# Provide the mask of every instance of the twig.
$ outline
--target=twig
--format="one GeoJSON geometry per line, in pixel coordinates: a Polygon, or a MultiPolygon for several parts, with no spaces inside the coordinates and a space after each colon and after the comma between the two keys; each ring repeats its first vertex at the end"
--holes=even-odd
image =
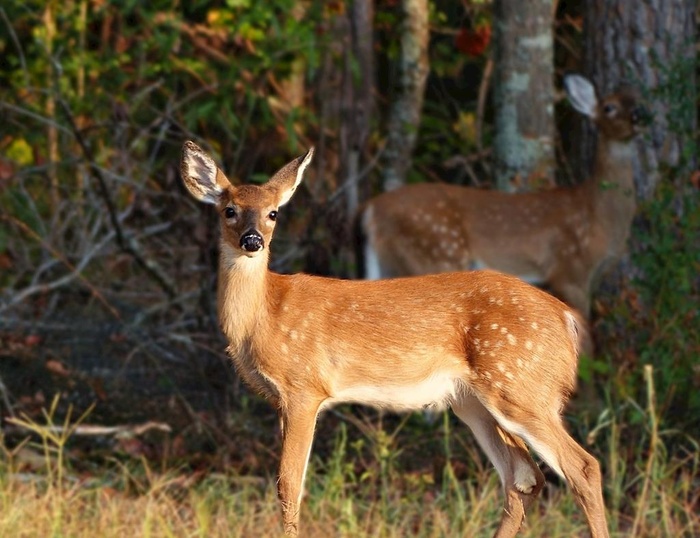
{"type": "Polygon", "coordinates": [[[64,257],[63,254],[56,250],[34,231],[23,222],[11,216],[0,215],[0,220],[4,220],[12,223],[18,227],[25,233],[33,238],[38,242],[49,252],[69,269],[71,273],[50,283],[40,284],[29,287],[14,295],[14,297],[4,305],[0,305],[0,311],[7,309],[10,305],[16,304],[28,297],[34,294],[52,290],[62,286],[74,279],[79,279],[117,320],[121,320],[120,314],[107,301],[95,286],[94,286],[80,273],[96,253],[108,241],[112,239],[113,232],[86,254],[76,267],[64,257]]]}
{"type": "Polygon", "coordinates": [[[479,187],[481,186],[481,182],[478,178],[471,165],[471,163],[482,161],[491,154],[491,148],[487,148],[485,149],[469,155],[458,155],[448,158],[441,165],[447,168],[454,168],[459,166],[463,167],[464,170],[471,179],[474,186],[479,187]]]}
{"type": "Polygon", "coordinates": [[[25,58],[23,50],[14,28],[7,16],[5,9],[0,6],[0,15],[8,30],[8,31],[17,50],[17,54],[19,58],[24,77],[25,88],[29,86],[29,77],[25,58]]]}
{"type": "Polygon", "coordinates": [[[106,205],[111,223],[116,235],[116,240],[119,247],[136,261],[154,281],[156,281],[171,300],[177,296],[176,288],[170,279],[155,261],[151,259],[147,259],[142,255],[140,247],[135,237],[126,237],[121,227],[114,202],[112,198],[101,170],[96,164],[93,154],[78,128],[71,110],[63,98],[59,98],[58,102],[70,126],[72,133],[76,139],[88,164],[93,176],[97,180],[98,190],[106,205]]]}
{"type": "Polygon", "coordinates": [[[479,89],[477,105],[476,138],[477,149],[479,153],[483,152],[483,127],[485,106],[493,70],[494,64],[493,60],[490,56],[486,64],[479,89]]]}
{"type": "MultiPolygon", "coordinates": [[[[104,426],[100,425],[80,424],[76,426],[65,427],[63,426],[48,426],[41,428],[48,432],[58,434],[70,431],[71,435],[90,436],[122,435],[138,436],[154,429],[160,431],[169,433],[173,429],[166,423],[150,421],[144,423],[131,425],[104,426]]],[[[22,420],[12,417],[5,420],[14,426],[19,429],[29,429],[22,420]]]]}
{"type": "Polygon", "coordinates": [[[655,462],[657,457],[658,440],[658,425],[655,405],[656,401],[655,391],[653,379],[653,369],[652,365],[646,364],[643,371],[647,387],[648,401],[648,412],[651,429],[651,437],[649,443],[649,453],[646,464],[642,489],[638,500],[635,517],[630,535],[631,537],[638,536],[638,530],[645,513],[645,507],[655,462]]]}
{"type": "MultiPolygon", "coordinates": [[[[40,123],[55,127],[59,130],[70,135],[71,131],[58,123],[40,114],[33,112],[28,109],[13,105],[3,101],[0,101],[0,108],[4,108],[19,115],[27,116],[40,123]]],[[[43,167],[45,170],[49,168],[49,164],[43,167]]]]}
{"type": "Polygon", "coordinates": [[[378,149],[371,161],[367,163],[363,170],[359,171],[355,177],[348,178],[348,180],[344,182],[342,186],[335,190],[327,199],[325,203],[328,206],[344,193],[344,191],[357,184],[366,177],[369,173],[374,168],[384,152],[385,143],[383,143],[378,149]]]}
{"type": "Polygon", "coordinates": [[[6,386],[0,376],[0,392],[4,403],[7,409],[7,413],[12,417],[14,417],[14,412],[10,401],[8,392],[6,386]]]}

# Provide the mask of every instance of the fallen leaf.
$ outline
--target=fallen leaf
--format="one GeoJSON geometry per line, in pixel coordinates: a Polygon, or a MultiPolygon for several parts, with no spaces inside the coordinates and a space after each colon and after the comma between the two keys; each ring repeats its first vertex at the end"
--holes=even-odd
{"type": "Polygon", "coordinates": [[[36,335],[27,335],[24,341],[25,345],[29,347],[33,347],[39,344],[42,340],[40,336],[36,335]]]}
{"type": "Polygon", "coordinates": [[[66,377],[70,376],[70,372],[61,362],[56,360],[50,359],[45,364],[46,368],[51,372],[62,377],[66,377]]]}

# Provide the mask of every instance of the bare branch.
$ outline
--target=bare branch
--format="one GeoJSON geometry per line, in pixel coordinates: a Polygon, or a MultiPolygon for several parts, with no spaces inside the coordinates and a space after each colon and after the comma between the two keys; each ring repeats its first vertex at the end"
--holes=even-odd
{"type": "Polygon", "coordinates": [[[76,267],[72,265],[62,253],[58,251],[49,244],[33,230],[23,222],[13,217],[0,214],[0,219],[15,225],[40,244],[72,272],[50,283],[37,284],[29,287],[14,295],[6,304],[0,305],[0,312],[5,310],[32,295],[53,290],[63,286],[75,279],[79,279],[105,307],[117,320],[122,318],[115,308],[111,306],[95,286],[94,286],[82,275],[82,271],[98,251],[108,242],[112,240],[115,232],[110,232],[103,240],[92,248],[83,258],[76,267]]]}
{"type": "Polygon", "coordinates": [[[65,100],[61,97],[58,102],[69,123],[72,133],[76,139],[88,164],[93,176],[97,180],[98,190],[107,208],[111,223],[116,235],[116,242],[122,250],[131,256],[144,270],[165,292],[171,300],[176,297],[177,291],[174,284],[170,278],[155,260],[145,258],[135,237],[127,237],[122,229],[114,202],[112,198],[105,179],[100,168],[95,164],[95,160],[91,150],[77,125],[73,114],[65,100]]]}

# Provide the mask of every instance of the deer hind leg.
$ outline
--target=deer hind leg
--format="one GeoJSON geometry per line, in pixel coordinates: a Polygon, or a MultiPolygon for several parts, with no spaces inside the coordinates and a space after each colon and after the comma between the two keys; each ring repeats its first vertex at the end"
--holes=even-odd
{"type": "Polygon", "coordinates": [[[495,535],[498,538],[509,538],[515,536],[520,528],[526,512],[544,485],[544,476],[530,456],[525,444],[520,439],[501,428],[495,419],[476,397],[469,395],[463,395],[452,406],[454,412],[473,432],[479,444],[498,471],[505,493],[504,511],[498,528],[495,535]]]}
{"type": "Polygon", "coordinates": [[[552,416],[529,417],[527,425],[506,421],[502,416],[498,421],[507,429],[521,436],[542,458],[550,467],[567,481],[575,497],[577,503],[585,514],[592,538],[608,538],[608,534],[602,490],[602,477],[598,461],[584,450],[567,432],[559,414],[552,416]]]}
{"type": "Polygon", "coordinates": [[[309,405],[305,404],[287,408],[280,410],[280,422],[282,429],[282,452],[280,461],[278,483],[278,495],[282,510],[284,530],[286,536],[298,536],[299,513],[304,481],[314,434],[315,424],[320,404],[309,405]]]}

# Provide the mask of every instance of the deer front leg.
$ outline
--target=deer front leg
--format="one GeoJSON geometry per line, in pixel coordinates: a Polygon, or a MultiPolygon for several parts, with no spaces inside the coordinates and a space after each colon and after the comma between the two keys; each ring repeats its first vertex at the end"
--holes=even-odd
{"type": "Polygon", "coordinates": [[[316,403],[312,405],[306,404],[289,406],[279,412],[283,439],[278,482],[278,495],[281,504],[285,536],[298,536],[300,502],[303,490],[303,484],[313,439],[315,424],[320,404],[316,403]]]}

